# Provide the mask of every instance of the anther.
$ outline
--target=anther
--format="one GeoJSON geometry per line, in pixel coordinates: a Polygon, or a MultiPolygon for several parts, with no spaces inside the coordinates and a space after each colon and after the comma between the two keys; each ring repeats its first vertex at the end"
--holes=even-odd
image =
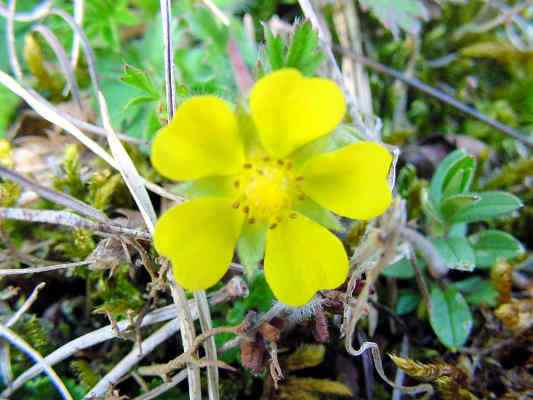
{"type": "Polygon", "coordinates": [[[268,227],[271,229],[275,229],[277,227],[277,223],[273,223],[275,224],[272,224],[268,227]]]}
{"type": "Polygon", "coordinates": [[[293,165],[292,161],[288,160],[290,161],[287,161],[286,168],[290,170],[291,169],[293,165]]]}
{"type": "Polygon", "coordinates": [[[240,181],[239,180],[235,180],[234,182],[234,186],[235,188],[239,188],[240,185],[240,181]]]}
{"type": "Polygon", "coordinates": [[[248,169],[252,168],[252,164],[250,163],[246,163],[242,166],[246,169],[248,169]]]}
{"type": "Polygon", "coordinates": [[[249,224],[255,224],[256,221],[255,218],[250,218],[248,221],[249,224]]]}
{"type": "Polygon", "coordinates": [[[305,200],[305,195],[304,193],[300,193],[298,196],[298,199],[301,200],[305,200]]]}
{"type": "Polygon", "coordinates": [[[250,210],[250,207],[249,206],[245,206],[243,209],[243,212],[246,214],[248,214],[250,210]]]}
{"type": "Polygon", "coordinates": [[[258,174],[264,176],[265,174],[263,169],[258,168],[257,171],[258,174]]]}
{"type": "Polygon", "coordinates": [[[297,176],[296,179],[296,181],[300,181],[299,182],[304,180],[304,176],[297,176]]]}
{"type": "Polygon", "coordinates": [[[284,161],[282,160],[277,160],[277,164],[281,166],[285,165],[284,164],[284,161]]]}
{"type": "Polygon", "coordinates": [[[267,156],[268,157],[264,157],[263,160],[265,162],[270,162],[271,160],[271,158],[267,156]]]}
{"type": "Polygon", "coordinates": [[[297,218],[297,213],[293,213],[295,212],[289,214],[289,218],[293,219],[297,218]]]}
{"type": "Polygon", "coordinates": [[[238,209],[240,207],[240,203],[239,201],[235,201],[232,205],[233,208],[238,209]]]}

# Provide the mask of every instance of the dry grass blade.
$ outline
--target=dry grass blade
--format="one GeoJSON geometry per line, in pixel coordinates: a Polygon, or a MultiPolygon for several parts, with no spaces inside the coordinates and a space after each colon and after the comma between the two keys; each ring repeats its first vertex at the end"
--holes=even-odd
{"type": "MultiPolygon", "coordinates": [[[[36,20],[40,19],[46,16],[53,5],[53,0],[45,0],[38,4],[32,11],[28,12],[15,13],[13,17],[14,21],[21,22],[32,22],[36,20]]],[[[7,19],[10,10],[1,3],[0,4],[0,15],[7,19]]]]}
{"type": "Polygon", "coordinates": [[[103,223],[109,223],[109,219],[102,212],[75,198],[65,193],[59,192],[34,182],[13,170],[0,166],[0,176],[17,183],[26,189],[34,192],[44,198],[58,204],[103,223]]]}
{"type": "Polygon", "coordinates": [[[187,378],[187,370],[182,370],[177,374],[172,377],[169,382],[164,383],[160,385],[146,393],[135,398],[132,400],[150,400],[155,399],[159,396],[171,389],[180,383],[187,378]]]}
{"type": "Polygon", "coordinates": [[[8,328],[0,324],[0,335],[7,341],[16,347],[22,352],[26,354],[35,361],[38,365],[42,367],[64,400],[71,400],[73,399],[64,384],[59,377],[51,367],[47,365],[43,357],[25,341],[8,328]]]}
{"type": "Polygon", "coordinates": [[[155,222],[157,218],[152,204],[143,182],[136,168],[113,129],[110,121],[106,102],[101,92],[98,92],[98,100],[99,100],[104,127],[107,132],[107,140],[112,153],[117,163],[117,166],[137,205],[144,219],[146,225],[150,233],[153,234],[155,222]]]}
{"type": "Polygon", "coordinates": [[[171,31],[172,27],[171,22],[171,0],[161,0],[160,5],[163,29],[164,49],[165,71],[166,96],[167,98],[167,110],[169,121],[172,117],[176,106],[175,99],[176,94],[174,73],[173,50],[173,44],[171,31]]]}
{"type": "Polygon", "coordinates": [[[75,76],[74,71],[69,61],[65,50],[53,32],[46,26],[39,24],[32,28],[32,31],[36,32],[42,35],[42,36],[52,49],[59,63],[67,82],[67,86],[65,87],[64,94],[65,96],[69,90],[81,111],[82,108],[82,104],[80,92],[75,76]]]}
{"type": "Polygon", "coordinates": [[[18,310],[6,321],[5,326],[9,328],[15,324],[20,318],[31,306],[36,300],[39,293],[41,289],[43,289],[46,284],[45,282],[42,282],[36,286],[28,298],[18,310]]]}
{"type": "MultiPolygon", "coordinates": [[[[76,34],[74,36],[71,53],[71,65],[73,69],[75,69],[79,60],[80,48],[81,41],[80,36],[76,34]]],[[[82,26],[83,22],[84,14],[84,0],[74,0],[74,19],[78,26],[82,26]]]]}
{"type": "Polygon", "coordinates": [[[173,335],[179,330],[179,325],[177,320],[172,320],[166,324],[142,342],[141,347],[137,343],[130,353],[117,364],[87,393],[84,399],[92,399],[99,398],[104,395],[112,387],[137,364],[145,357],[151,353],[154,349],[173,335]]]}
{"type": "Polygon", "coordinates": [[[0,269],[0,276],[4,276],[19,275],[39,273],[48,272],[63,269],[74,268],[76,267],[88,265],[94,262],[96,260],[85,260],[83,261],[46,266],[30,268],[4,269],[0,269]]]}
{"type": "Polygon", "coordinates": [[[21,221],[45,223],[66,226],[74,228],[89,229],[96,233],[119,234],[129,235],[146,240],[150,240],[151,236],[145,231],[137,230],[111,224],[98,223],[82,218],[75,214],[63,211],[47,210],[39,210],[20,208],[0,208],[0,218],[12,219],[21,221]]]}

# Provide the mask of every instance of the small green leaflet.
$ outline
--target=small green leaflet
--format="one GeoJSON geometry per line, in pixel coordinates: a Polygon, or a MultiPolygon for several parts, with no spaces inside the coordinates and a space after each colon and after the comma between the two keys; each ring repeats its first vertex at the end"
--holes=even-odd
{"type": "Polygon", "coordinates": [[[433,243],[446,264],[448,268],[466,271],[472,271],[475,267],[476,260],[474,251],[466,238],[457,236],[453,237],[432,239],[433,243]]]}
{"type": "Polygon", "coordinates": [[[460,348],[464,345],[470,334],[473,323],[472,316],[468,305],[464,297],[455,287],[450,286],[444,290],[436,286],[431,290],[430,299],[431,306],[430,309],[430,322],[433,329],[442,344],[452,350],[456,350],[460,348]]]}
{"type": "Polygon", "coordinates": [[[512,236],[505,232],[497,230],[486,230],[470,237],[470,241],[475,252],[476,259],[476,263],[479,267],[490,268],[500,259],[512,259],[519,256],[524,253],[524,249],[521,243],[512,236]]]}

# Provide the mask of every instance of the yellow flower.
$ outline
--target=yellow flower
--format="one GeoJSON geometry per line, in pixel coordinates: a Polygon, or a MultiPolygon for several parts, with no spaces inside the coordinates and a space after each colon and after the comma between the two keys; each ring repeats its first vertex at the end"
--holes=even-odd
{"type": "Polygon", "coordinates": [[[152,164],[164,176],[174,180],[185,181],[213,177],[221,191],[216,195],[194,198],[167,211],[157,222],[155,233],[155,247],[159,253],[171,259],[176,280],[188,290],[206,289],[219,281],[227,271],[244,224],[264,224],[269,226],[266,238],[264,269],[266,279],[276,297],[282,302],[294,306],[304,305],[317,291],[336,288],[345,281],[348,270],[348,259],[341,241],[324,227],[294,210],[305,195],[323,207],[348,218],[366,220],[382,214],[391,203],[391,191],[386,180],[392,157],[382,145],[372,142],[356,142],[333,152],[318,154],[297,167],[291,157],[296,149],[333,131],[343,118],[346,106],[341,90],[330,80],[304,77],[295,69],[283,69],[265,76],[256,83],[250,96],[251,129],[238,118],[228,103],[214,96],[197,96],[184,101],[178,108],[172,121],[157,134],[152,147],[152,164]],[[249,131],[253,131],[258,140],[250,139],[249,131]]]}

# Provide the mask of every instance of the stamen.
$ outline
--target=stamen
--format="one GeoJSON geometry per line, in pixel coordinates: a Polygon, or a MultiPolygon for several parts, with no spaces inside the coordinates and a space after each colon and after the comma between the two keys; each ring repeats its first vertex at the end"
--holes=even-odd
{"type": "Polygon", "coordinates": [[[250,208],[249,206],[245,206],[243,209],[243,211],[246,215],[247,214],[250,212],[250,208]]]}
{"type": "Polygon", "coordinates": [[[291,160],[288,160],[286,165],[287,169],[290,169],[288,170],[292,169],[293,163],[291,160]]]}
{"type": "Polygon", "coordinates": [[[234,182],[234,186],[235,188],[239,188],[240,186],[240,182],[239,180],[235,180],[234,182]]]}
{"type": "Polygon", "coordinates": [[[255,218],[250,218],[248,221],[249,224],[255,224],[256,221],[255,218]]]}
{"type": "Polygon", "coordinates": [[[233,208],[238,209],[240,207],[240,203],[239,201],[235,201],[232,206],[233,208]]]}
{"type": "Polygon", "coordinates": [[[297,213],[293,213],[295,212],[289,214],[289,218],[294,219],[298,218],[297,217],[297,213]]]}
{"type": "Polygon", "coordinates": [[[304,180],[304,176],[298,176],[296,177],[296,181],[297,181],[299,182],[304,180]]]}
{"type": "Polygon", "coordinates": [[[275,229],[277,227],[277,223],[273,223],[275,224],[270,225],[269,229],[275,229]]]}
{"type": "Polygon", "coordinates": [[[305,195],[303,192],[299,194],[298,197],[299,200],[305,200],[305,195]]]}
{"type": "Polygon", "coordinates": [[[250,163],[246,163],[242,166],[246,169],[248,169],[252,168],[252,164],[250,163]]]}
{"type": "Polygon", "coordinates": [[[268,157],[264,157],[263,160],[265,162],[270,162],[271,160],[271,158],[267,156],[268,157]]]}
{"type": "Polygon", "coordinates": [[[284,161],[282,160],[277,160],[277,164],[281,166],[285,165],[284,164],[284,161]]]}

